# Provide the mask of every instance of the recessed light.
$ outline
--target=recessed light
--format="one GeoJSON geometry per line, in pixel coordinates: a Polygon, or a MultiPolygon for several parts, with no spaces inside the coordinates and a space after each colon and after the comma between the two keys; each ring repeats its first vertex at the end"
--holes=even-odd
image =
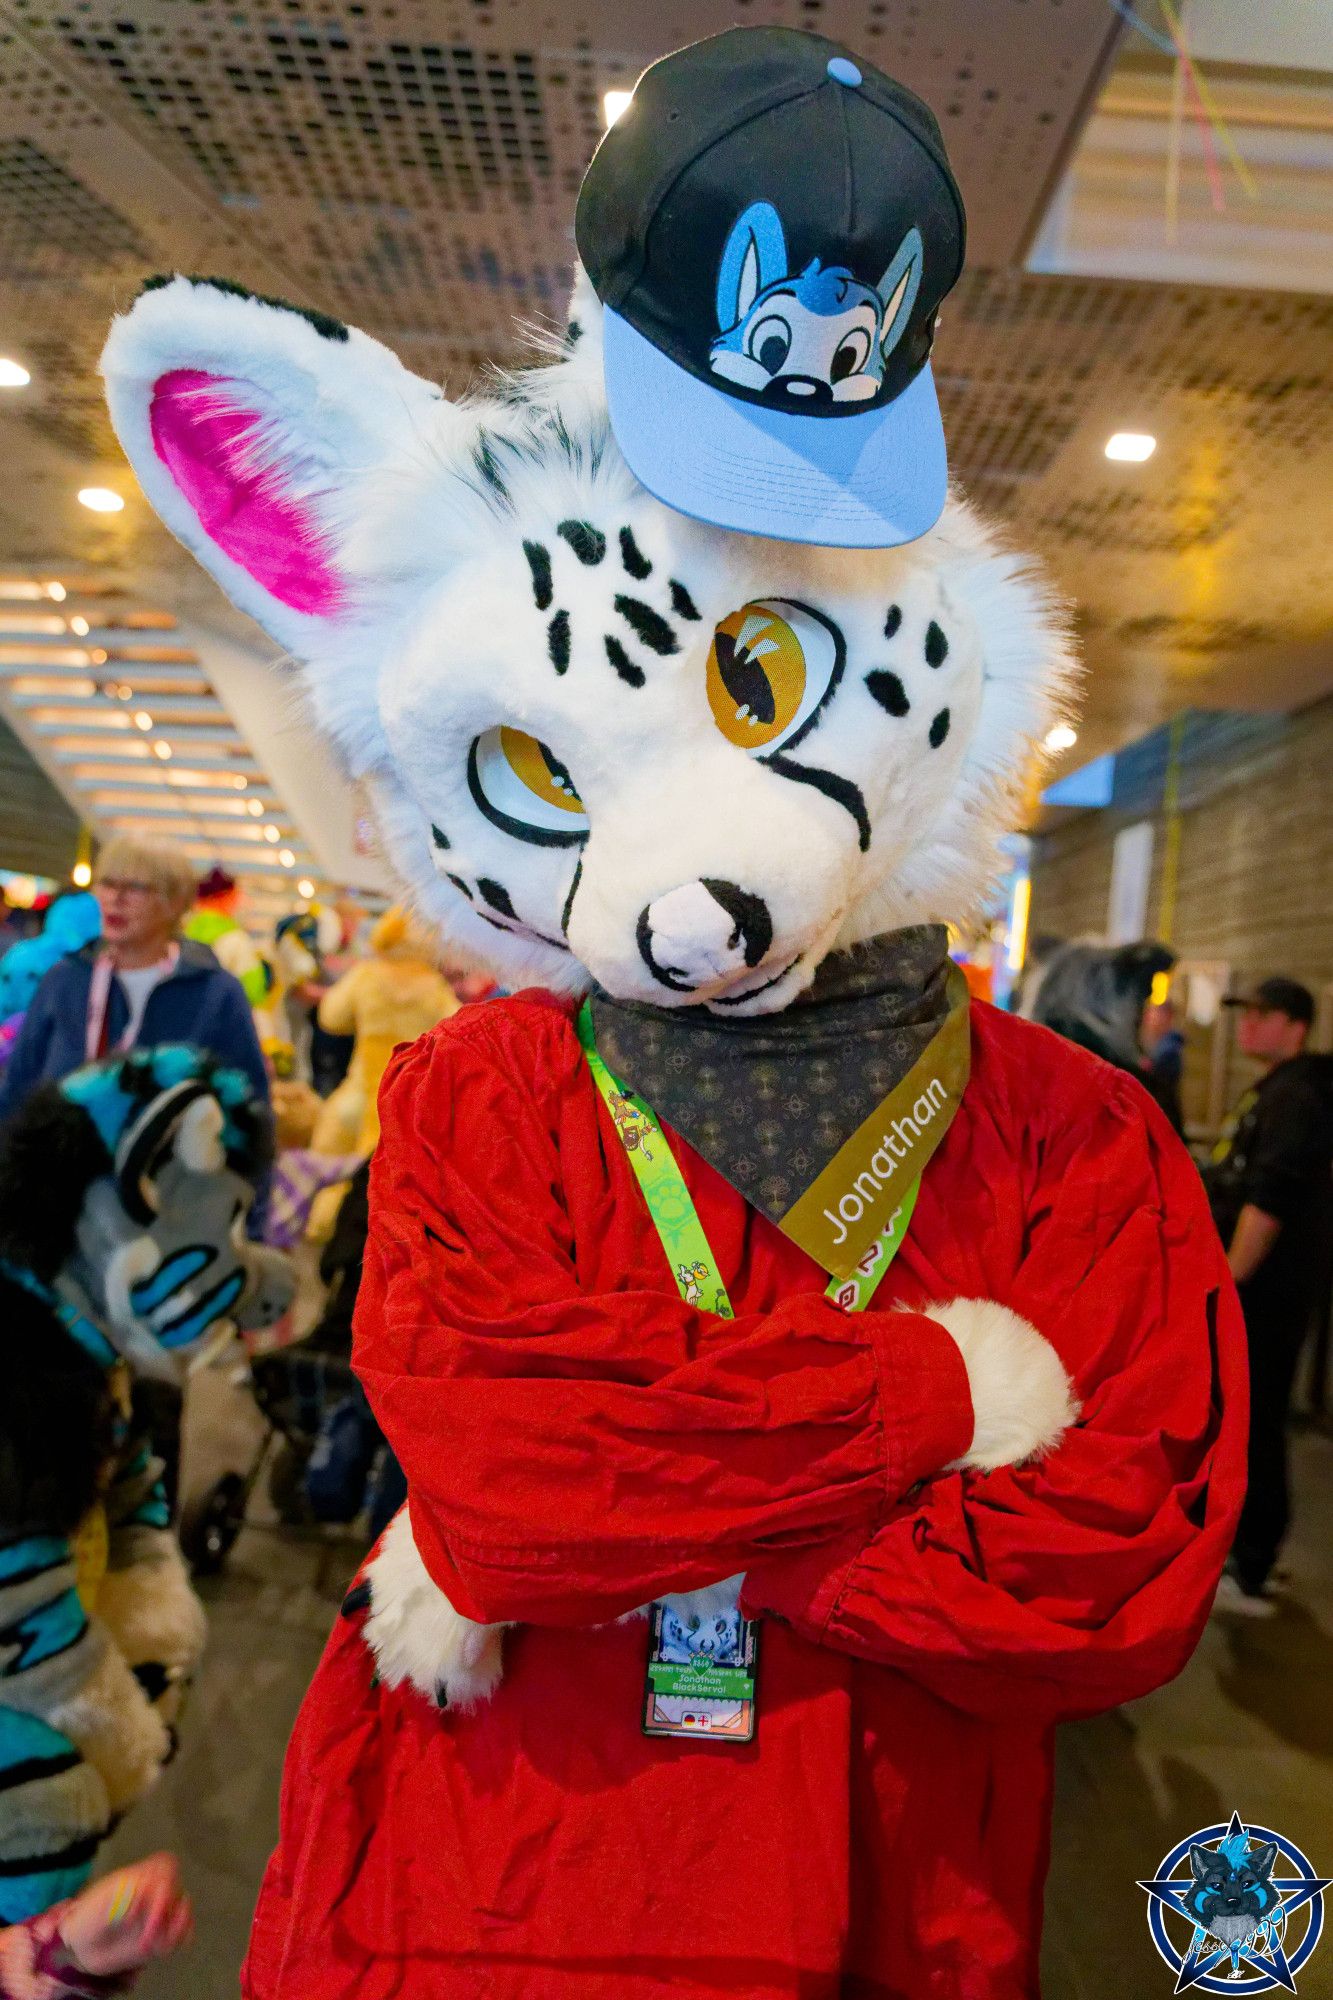
{"type": "Polygon", "coordinates": [[[248,785],[248,778],[242,774],[234,774],[231,779],[231,783],[234,788],[238,790],[245,790],[248,785]]]}
{"type": "Polygon", "coordinates": [[[0,357],[0,388],[21,388],[28,385],[31,380],[30,372],[19,363],[7,357],[0,357]]]}
{"type": "Polygon", "coordinates": [[[262,817],[265,808],[262,800],[258,798],[252,798],[246,802],[246,809],[252,817],[262,817]]]}
{"type": "Polygon", "coordinates": [[[1155,450],[1157,441],[1152,435],[1132,432],[1117,432],[1108,439],[1104,448],[1105,456],[1112,461],[1140,463],[1151,457],[1155,450]]]}
{"type": "Polygon", "coordinates": [[[77,861],[73,867],[71,878],[74,885],[80,888],[87,888],[92,881],[92,872],[91,865],[86,861],[77,861]]]}
{"type": "Polygon", "coordinates": [[[123,497],[110,489],[99,487],[87,487],[79,490],[77,497],[80,503],[92,511],[102,513],[115,513],[121,511],[125,504],[123,497]]]}
{"type": "Polygon", "coordinates": [[[81,615],[76,614],[70,618],[69,625],[72,632],[79,636],[87,636],[90,630],[89,621],[81,615]]]}
{"type": "Polygon", "coordinates": [[[1044,740],[1045,749],[1053,753],[1059,753],[1072,747],[1078,740],[1077,731],[1070,725],[1062,723],[1051,727],[1044,740]]]}
{"type": "Polygon", "coordinates": [[[280,840],[280,833],[278,828],[271,824],[267,824],[263,829],[263,834],[266,841],[275,844],[280,840]]]}
{"type": "Polygon", "coordinates": [[[54,601],[60,602],[65,600],[67,594],[64,584],[57,581],[47,583],[44,587],[46,596],[54,601]]]}
{"type": "Polygon", "coordinates": [[[147,711],[139,710],[134,714],[134,720],[136,727],[143,731],[150,731],[153,727],[153,718],[147,711]]]}
{"type": "Polygon", "coordinates": [[[296,864],[295,854],[289,849],[283,848],[280,852],[278,857],[281,864],[284,868],[293,868],[296,864]]]}
{"type": "Polygon", "coordinates": [[[614,89],[604,93],[603,102],[605,121],[608,128],[614,125],[630,106],[634,92],[626,90],[614,89]]]}
{"type": "Polygon", "coordinates": [[[153,752],[159,759],[168,760],[172,757],[171,747],[163,741],[157,741],[152,746],[153,752]]]}
{"type": "Polygon", "coordinates": [[[315,891],[315,884],[308,878],[302,878],[297,884],[298,893],[304,898],[308,899],[313,898],[315,891]]]}

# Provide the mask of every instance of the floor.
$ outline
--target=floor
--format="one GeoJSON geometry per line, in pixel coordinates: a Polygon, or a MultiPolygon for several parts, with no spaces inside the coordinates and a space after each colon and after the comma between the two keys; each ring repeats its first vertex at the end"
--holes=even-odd
{"type": "MultiPolygon", "coordinates": [[[[1170,1991],[1170,1976],[1152,1951],[1138,1879],[1155,1873],[1160,1859],[1182,1836],[1239,1812],[1292,1838],[1323,1869],[1333,1865],[1333,1438],[1307,1433],[1294,1446],[1300,1524],[1286,1559],[1290,1575],[1282,1615],[1267,1623],[1213,1620],[1185,1674],[1141,1703],[1062,1732],[1044,1964],[1044,2000],[1141,2000],[1170,1991]]],[[[275,1836],[280,1761],[289,1728],[359,1553],[355,1541],[343,1535],[300,1537],[261,1522],[243,1534],[222,1577],[204,1586],[212,1624],[209,1655],[192,1699],[180,1755],[153,1798],[130,1817],[107,1857],[118,1861],[163,1845],[179,1853],[199,1910],[199,1934],[189,1957],[144,1979],[140,2000],[233,2000],[259,1876],[275,1836]]],[[[193,1395],[186,1470],[189,1487],[245,1461],[257,1430],[245,1399],[225,1376],[205,1376],[193,1395]]],[[[1301,1994],[1333,1995],[1333,1941],[1328,1941],[1299,1982],[1301,1994]]]]}

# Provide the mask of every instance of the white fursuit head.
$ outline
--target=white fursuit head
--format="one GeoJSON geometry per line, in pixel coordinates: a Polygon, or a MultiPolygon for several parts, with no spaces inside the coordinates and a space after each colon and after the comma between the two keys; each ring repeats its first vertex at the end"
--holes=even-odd
{"type": "MultiPolygon", "coordinates": [[[[671,512],[635,482],[609,434],[602,383],[599,306],[585,280],[576,285],[569,334],[546,365],[499,381],[494,393],[452,402],[364,332],[209,282],[181,277],[151,287],[113,326],[102,361],[112,419],[147,497],[218,582],[296,660],[318,723],[368,790],[389,856],[422,916],[447,940],[451,957],[491,968],[505,984],[580,992],[592,979],[620,998],[757,1015],[787,1007],[830,951],[911,923],[967,920],[994,882],[1001,836],[1044,734],[1067,705],[1072,669],[1063,616],[1046,585],[955,497],[927,536],[892,550],[827,549],[728,533],[671,512]]],[[[1069,1387],[1054,1354],[1029,1326],[990,1302],[953,1301],[940,1316],[963,1350],[975,1396],[978,1466],[1016,1460],[1048,1445],[1070,1419],[1069,1387]]],[[[499,1648],[456,1619],[420,1566],[405,1515],[371,1570],[370,1642],[382,1639],[385,1675],[462,1704],[488,1695],[499,1678],[499,1648]]]]}

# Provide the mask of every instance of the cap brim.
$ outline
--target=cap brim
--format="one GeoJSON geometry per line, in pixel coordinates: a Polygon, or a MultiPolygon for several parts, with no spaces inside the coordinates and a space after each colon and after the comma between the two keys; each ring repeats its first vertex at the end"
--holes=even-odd
{"type": "Polygon", "coordinates": [[[740,532],[821,546],[891,547],[917,539],[938,522],[948,490],[945,442],[931,370],[927,364],[891,404],[854,415],[810,416],[748,403],[700,380],[673,362],[617,313],[604,313],[604,369],[611,424],[618,445],[635,476],[659,501],[695,519],[740,532]]]}

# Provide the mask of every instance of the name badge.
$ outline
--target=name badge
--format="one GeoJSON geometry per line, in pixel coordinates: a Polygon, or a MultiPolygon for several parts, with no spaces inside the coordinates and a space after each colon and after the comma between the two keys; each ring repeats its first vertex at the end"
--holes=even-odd
{"type": "Polygon", "coordinates": [[[652,1607],[642,1730],[648,1736],[734,1743],[751,1742],[757,1727],[756,1680],[759,1641],[757,1622],[744,1619],[736,1608],[705,1619],[684,1615],[661,1601],[652,1607]]]}

